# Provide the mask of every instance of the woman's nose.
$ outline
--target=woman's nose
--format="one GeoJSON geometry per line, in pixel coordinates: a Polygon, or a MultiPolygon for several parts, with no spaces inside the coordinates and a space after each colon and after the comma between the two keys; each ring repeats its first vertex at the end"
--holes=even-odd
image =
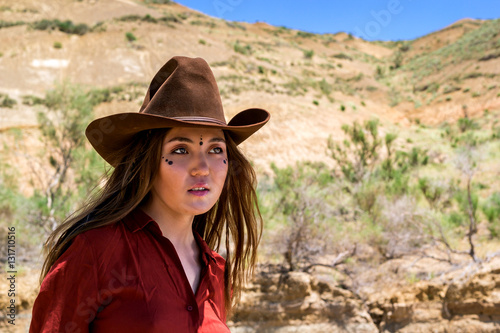
{"type": "Polygon", "coordinates": [[[205,176],[209,174],[209,169],[207,160],[206,156],[202,153],[195,155],[197,156],[193,158],[193,165],[191,171],[191,175],[194,176],[205,176]]]}

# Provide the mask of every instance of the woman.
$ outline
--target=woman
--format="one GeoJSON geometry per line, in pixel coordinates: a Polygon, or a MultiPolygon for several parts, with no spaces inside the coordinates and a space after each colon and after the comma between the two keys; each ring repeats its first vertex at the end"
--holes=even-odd
{"type": "Polygon", "coordinates": [[[238,298],[242,284],[253,270],[262,224],[256,204],[255,175],[249,163],[236,147],[269,121],[269,112],[259,109],[250,109],[240,112],[226,125],[217,84],[207,63],[199,58],[174,57],[163,66],[153,79],[139,113],[116,114],[93,121],[86,130],[87,137],[97,152],[115,168],[98,196],[54,231],[46,243],[50,250],[43,267],[41,288],[34,305],[30,332],[229,332],[225,322],[234,300],[238,298]],[[218,249],[224,242],[225,260],[212,249],[218,249]]]}

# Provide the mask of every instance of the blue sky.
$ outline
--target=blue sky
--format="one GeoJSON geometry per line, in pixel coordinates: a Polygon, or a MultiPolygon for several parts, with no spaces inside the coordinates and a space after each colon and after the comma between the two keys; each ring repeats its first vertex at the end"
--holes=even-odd
{"type": "Polygon", "coordinates": [[[270,0],[174,0],[176,2],[209,15],[232,21],[242,21],[252,23],[259,21],[263,21],[276,26],[282,26],[317,33],[334,33],[343,31],[368,40],[396,40],[413,39],[443,28],[463,18],[492,19],[500,18],[500,0],[366,0],[304,0],[300,1],[270,0]]]}

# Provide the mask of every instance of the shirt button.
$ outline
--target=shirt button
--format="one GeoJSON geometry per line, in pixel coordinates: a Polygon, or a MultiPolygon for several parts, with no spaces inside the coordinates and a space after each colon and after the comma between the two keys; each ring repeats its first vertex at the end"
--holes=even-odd
{"type": "Polygon", "coordinates": [[[193,310],[193,306],[189,305],[187,307],[187,311],[192,311],[193,310]]]}

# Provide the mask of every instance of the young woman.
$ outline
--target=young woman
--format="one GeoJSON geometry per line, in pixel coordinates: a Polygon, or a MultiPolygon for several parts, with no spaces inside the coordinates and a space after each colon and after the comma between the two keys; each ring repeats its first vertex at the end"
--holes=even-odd
{"type": "Polygon", "coordinates": [[[34,305],[30,332],[229,332],[225,322],[234,300],[238,298],[242,284],[253,270],[262,224],[256,203],[254,170],[236,146],[269,121],[269,112],[259,109],[250,109],[240,112],[226,125],[217,84],[207,63],[199,58],[174,57],[163,66],[153,79],[139,113],[122,113],[95,120],[87,128],[86,135],[99,154],[115,168],[96,197],[81,210],[56,229],[47,242],[49,252],[43,267],[41,288],[34,305]],[[215,252],[223,243],[226,260],[215,252]]]}

